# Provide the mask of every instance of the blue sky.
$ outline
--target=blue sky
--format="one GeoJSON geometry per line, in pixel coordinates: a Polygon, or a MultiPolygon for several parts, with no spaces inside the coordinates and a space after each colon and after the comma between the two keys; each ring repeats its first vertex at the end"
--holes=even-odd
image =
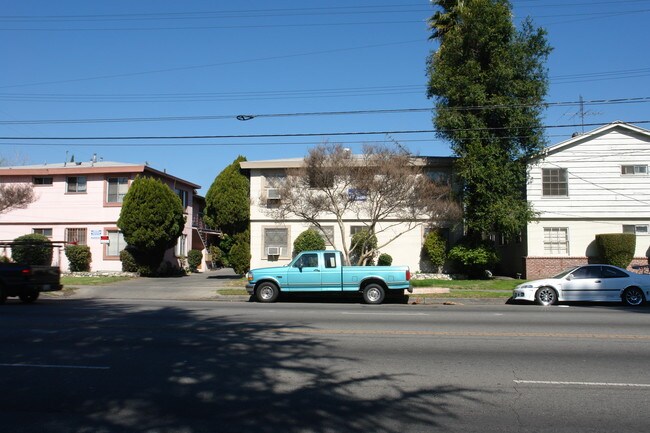
{"type": "MultiPolygon", "coordinates": [[[[254,160],[304,156],[312,145],[338,141],[358,152],[363,142],[397,141],[417,154],[436,156],[451,155],[448,144],[437,139],[434,133],[358,135],[333,135],[357,132],[431,130],[432,102],[426,98],[426,57],[436,47],[428,38],[426,19],[435,11],[427,1],[391,0],[275,1],[125,0],[101,1],[0,0],[0,156],[16,164],[56,163],[74,154],[76,161],[88,161],[94,153],[108,161],[145,163],[203,186],[204,195],[216,175],[240,154],[254,160]],[[140,137],[144,136],[232,136],[218,139],[90,139],[94,137],[140,137]],[[327,111],[410,110],[397,113],[328,115],[327,111]],[[308,137],[241,137],[241,135],[316,134],[308,137]],[[249,121],[236,120],[236,115],[258,115],[249,121]],[[55,137],[87,137],[79,140],[49,140],[55,137]]],[[[635,122],[642,127],[650,128],[650,96],[647,22],[650,15],[650,0],[522,0],[512,2],[517,25],[527,15],[546,30],[553,50],[548,62],[550,89],[546,102],[554,104],[580,100],[608,102],[583,106],[585,131],[615,120],[635,122]]],[[[549,144],[557,143],[582,130],[579,105],[550,105],[544,116],[549,144]]]]}

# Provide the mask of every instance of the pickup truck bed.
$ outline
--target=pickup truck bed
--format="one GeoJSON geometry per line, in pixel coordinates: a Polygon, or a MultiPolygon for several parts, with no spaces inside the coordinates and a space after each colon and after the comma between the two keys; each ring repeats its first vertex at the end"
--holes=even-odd
{"type": "Polygon", "coordinates": [[[28,265],[13,263],[0,263],[0,304],[5,302],[8,297],[19,297],[22,302],[29,303],[33,302],[37,300],[41,292],[54,291],[61,290],[62,286],[60,282],[60,270],[58,267],[46,266],[28,265]]]}

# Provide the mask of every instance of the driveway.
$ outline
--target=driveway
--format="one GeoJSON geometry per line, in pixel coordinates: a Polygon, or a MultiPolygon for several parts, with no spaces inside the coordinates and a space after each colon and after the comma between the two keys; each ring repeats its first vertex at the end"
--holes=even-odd
{"type": "MultiPolygon", "coordinates": [[[[89,286],[75,285],[73,284],[69,287],[75,287],[74,293],[68,297],[76,299],[148,299],[171,300],[207,300],[223,298],[216,294],[216,289],[225,287],[234,288],[245,288],[242,286],[231,287],[232,280],[237,280],[241,277],[234,273],[231,268],[223,269],[191,274],[183,277],[163,278],[136,278],[107,285],[89,286]]],[[[248,296],[228,296],[228,299],[237,300],[248,300],[248,296]]]]}

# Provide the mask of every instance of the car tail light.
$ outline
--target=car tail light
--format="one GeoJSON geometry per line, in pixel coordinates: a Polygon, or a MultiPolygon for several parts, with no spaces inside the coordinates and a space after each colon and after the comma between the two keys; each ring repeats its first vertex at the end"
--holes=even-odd
{"type": "Polygon", "coordinates": [[[406,272],[406,281],[410,281],[411,278],[410,269],[407,269],[406,272]]]}
{"type": "Polygon", "coordinates": [[[24,276],[29,276],[31,273],[31,271],[28,267],[27,269],[23,269],[21,270],[21,274],[24,276]]]}

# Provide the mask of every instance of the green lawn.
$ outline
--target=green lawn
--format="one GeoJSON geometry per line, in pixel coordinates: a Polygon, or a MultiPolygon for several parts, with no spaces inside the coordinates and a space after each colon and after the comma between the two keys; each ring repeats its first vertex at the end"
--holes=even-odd
{"type": "Polygon", "coordinates": [[[479,291],[492,290],[512,290],[516,286],[523,283],[526,280],[500,280],[496,279],[486,280],[442,280],[430,279],[428,280],[411,280],[412,286],[415,287],[437,287],[454,289],[471,290],[479,291]]]}

